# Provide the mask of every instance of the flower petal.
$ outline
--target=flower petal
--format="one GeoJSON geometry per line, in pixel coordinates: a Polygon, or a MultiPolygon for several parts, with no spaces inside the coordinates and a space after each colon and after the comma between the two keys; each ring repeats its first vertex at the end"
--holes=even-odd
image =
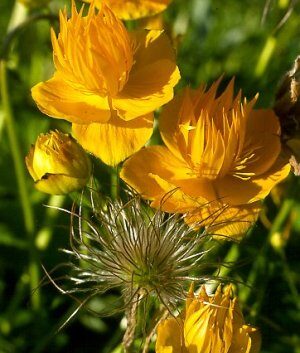
{"type": "Polygon", "coordinates": [[[180,179],[174,180],[174,184],[178,187],[180,187],[183,192],[191,197],[195,199],[200,197],[205,198],[207,202],[215,201],[219,199],[219,197],[215,189],[214,184],[211,180],[205,178],[201,178],[191,177],[190,178],[180,179]]]}
{"type": "MultiPolygon", "coordinates": [[[[166,145],[170,150],[175,155],[179,158],[182,158],[182,151],[184,156],[186,144],[181,141],[180,137],[180,133],[179,124],[183,124],[183,120],[191,120],[193,117],[195,120],[193,108],[194,108],[191,97],[192,92],[188,87],[184,91],[175,96],[173,100],[163,108],[160,118],[159,123],[159,129],[163,140],[166,145]]],[[[198,145],[200,145],[202,141],[198,141],[198,145]]]]}
{"type": "Polygon", "coordinates": [[[229,350],[228,353],[242,352],[247,353],[258,353],[260,352],[261,342],[261,335],[258,329],[255,328],[247,325],[243,325],[240,327],[236,326],[235,328],[233,337],[231,345],[229,350]]]}
{"type": "Polygon", "coordinates": [[[32,145],[28,154],[25,158],[25,160],[26,166],[30,174],[34,181],[37,181],[39,179],[39,175],[36,173],[33,167],[33,161],[34,157],[35,147],[36,146],[32,145]]]}
{"type": "Polygon", "coordinates": [[[240,205],[255,202],[264,199],[269,193],[274,186],[286,178],[290,171],[290,166],[285,159],[279,157],[273,166],[265,173],[256,178],[252,178],[249,180],[243,180],[233,176],[227,176],[215,182],[214,185],[218,199],[224,203],[228,203],[232,205],[240,205]]]}
{"type": "Polygon", "coordinates": [[[251,345],[251,340],[246,328],[249,326],[244,325],[243,327],[239,328],[236,329],[233,336],[230,348],[227,353],[235,353],[237,352],[250,353],[251,345]]]}
{"type": "Polygon", "coordinates": [[[32,88],[32,96],[41,111],[47,115],[55,118],[68,120],[68,121],[76,123],[85,124],[95,122],[105,122],[110,119],[111,113],[109,107],[107,98],[102,97],[92,92],[80,90],[79,88],[74,88],[64,80],[56,73],[50,80],[38,84],[32,88]]]}
{"type": "Polygon", "coordinates": [[[107,123],[94,123],[86,125],[80,124],[72,124],[72,131],[74,136],[77,140],[85,149],[101,159],[105,163],[112,166],[116,165],[143,147],[151,136],[153,129],[153,114],[150,114],[137,118],[127,122],[114,115],[107,123]]]}
{"type": "Polygon", "coordinates": [[[270,192],[273,187],[280,182],[286,178],[290,172],[291,168],[290,164],[289,164],[285,158],[279,157],[272,167],[265,173],[258,178],[252,181],[260,188],[260,191],[250,202],[265,198],[270,192]]]}
{"type": "MultiPolygon", "coordinates": [[[[206,304],[196,311],[192,312],[185,318],[184,327],[184,332],[185,344],[187,348],[188,352],[203,352],[207,353],[211,352],[211,348],[213,336],[216,336],[215,333],[210,331],[213,323],[213,317],[212,319],[214,309],[210,305],[206,304]]],[[[221,337],[215,337],[220,343],[221,337]]]]}
{"type": "MultiPolygon", "coordinates": [[[[153,15],[162,11],[168,6],[171,0],[145,0],[141,1],[133,0],[105,0],[106,4],[113,10],[118,17],[125,20],[136,19],[144,17],[153,15]]],[[[100,9],[103,0],[95,0],[95,5],[100,9]]],[[[91,2],[93,0],[84,0],[87,2],[91,2]]]]}
{"type": "Polygon", "coordinates": [[[167,36],[163,32],[155,30],[148,31],[144,30],[133,34],[133,43],[136,43],[137,47],[134,57],[135,63],[130,72],[129,79],[124,88],[117,97],[113,98],[112,103],[113,107],[117,110],[120,117],[125,120],[130,120],[136,117],[153,111],[169,101],[173,98],[173,88],[180,79],[180,74],[176,65],[175,54],[170,42],[167,36]]]}
{"type": "Polygon", "coordinates": [[[249,228],[257,219],[261,206],[260,202],[256,202],[252,204],[238,207],[231,207],[217,202],[204,206],[200,207],[188,213],[185,220],[188,224],[195,227],[206,226],[208,232],[216,237],[238,240],[244,235],[249,228]]]}
{"type": "Polygon", "coordinates": [[[183,342],[183,324],[180,318],[170,318],[162,321],[158,326],[157,330],[156,353],[182,353],[187,351],[182,350],[183,342]]]}
{"type": "Polygon", "coordinates": [[[249,333],[251,340],[251,346],[250,353],[259,353],[261,348],[261,334],[259,330],[254,328],[253,327],[251,331],[249,327],[248,335],[249,333]]]}
{"type": "MultiPolygon", "coordinates": [[[[150,198],[152,201],[156,196],[161,195],[163,191],[156,181],[153,176],[156,175],[165,180],[172,182],[172,179],[177,179],[184,178],[190,171],[184,163],[172,155],[165,146],[150,146],[139,151],[125,162],[121,171],[120,175],[122,179],[140,193],[143,197],[150,198]]],[[[166,190],[167,193],[170,190],[166,190]]]]}
{"type": "Polygon", "coordinates": [[[255,155],[255,159],[252,163],[250,158],[247,166],[242,172],[251,172],[260,175],[267,171],[275,162],[281,150],[280,131],[279,120],[273,111],[269,109],[260,109],[258,110],[253,110],[250,114],[247,123],[244,149],[250,149],[253,145],[255,155]]]}
{"type": "Polygon", "coordinates": [[[60,195],[67,194],[76,190],[81,189],[87,184],[88,178],[79,178],[71,177],[66,175],[58,174],[46,174],[43,178],[35,182],[35,186],[39,191],[54,195],[60,195]]]}
{"type": "Polygon", "coordinates": [[[163,179],[157,175],[148,174],[156,181],[157,185],[161,187],[161,193],[155,197],[150,206],[170,213],[185,213],[191,210],[191,209],[198,208],[203,205],[207,204],[207,200],[201,197],[193,198],[185,194],[180,188],[173,184],[163,179]]]}

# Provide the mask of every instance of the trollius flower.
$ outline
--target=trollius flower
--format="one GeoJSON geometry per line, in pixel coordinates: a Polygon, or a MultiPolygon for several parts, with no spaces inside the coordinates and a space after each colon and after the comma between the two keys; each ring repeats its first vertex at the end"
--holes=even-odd
{"type": "MultiPolygon", "coordinates": [[[[96,7],[101,7],[101,4],[104,2],[114,11],[119,18],[127,20],[134,19],[151,16],[156,14],[165,10],[172,0],[103,0],[95,0],[96,7]]],[[[92,0],[84,0],[87,2],[92,2],[92,0]]]]}
{"type": "Polygon", "coordinates": [[[224,93],[217,98],[216,93],[219,84],[218,80],[207,92],[203,86],[197,90],[187,89],[166,106],[160,119],[160,131],[166,146],[151,146],[141,150],[126,161],[121,172],[121,177],[146,198],[152,200],[152,206],[159,207],[169,212],[187,213],[186,219],[188,223],[206,225],[216,234],[238,238],[246,231],[250,224],[256,220],[260,207],[259,201],[265,198],[273,186],[286,177],[290,169],[286,161],[281,159],[280,129],[278,120],[272,110],[253,110],[256,98],[249,102],[241,100],[241,92],[234,99],[233,92],[233,80],[228,86],[224,93]]]}
{"type": "Polygon", "coordinates": [[[173,98],[173,89],[180,77],[175,61],[174,51],[166,35],[160,31],[143,31],[128,33],[123,24],[104,3],[98,12],[91,4],[87,16],[83,16],[83,9],[78,13],[73,2],[72,15],[69,20],[65,12],[60,12],[60,31],[58,38],[52,29],[51,33],[54,57],[55,71],[54,75],[50,80],[37,84],[32,90],[32,95],[40,110],[51,117],[65,119],[73,123],[74,134],[79,142],[87,149],[102,159],[108,164],[116,164],[143,146],[152,133],[153,111],[173,98]],[[109,141],[113,141],[112,148],[109,147],[109,141]],[[89,124],[97,124],[91,128],[89,124]]]}
{"type": "Polygon", "coordinates": [[[170,318],[161,322],[158,327],[157,334],[156,353],[195,353],[238,353],[242,352],[247,353],[258,353],[260,350],[260,335],[257,329],[246,324],[236,298],[231,299],[231,286],[227,286],[222,294],[220,285],[213,296],[208,296],[204,286],[203,286],[199,295],[195,296],[191,290],[186,301],[186,310],[182,315],[176,318],[170,318]]]}
{"type": "Polygon", "coordinates": [[[86,153],[78,143],[70,136],[59,131],[52,131],[46,134],[40,134],[35,144],[31,147],[30,151],[25,160],[29,172],[35,182],[35,187],[39,190],[51,194],[65,194],[83,188],[87,183],[90,177],[91,171],[91,164],[89,158],[86,153]]]}

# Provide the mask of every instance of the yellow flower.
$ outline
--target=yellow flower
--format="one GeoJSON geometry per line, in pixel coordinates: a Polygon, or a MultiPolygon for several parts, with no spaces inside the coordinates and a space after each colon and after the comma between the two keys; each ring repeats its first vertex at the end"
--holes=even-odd
{"type": "Polygon", "coordinates": [[[40,134],[35,144],[31,148],[25,159],[28,171],[34,180],[36,188],[43,192],[51,194],[65,194],[83,188],[88,181],[91,173],[91,166],[90,161],[87,155],[80,145],[70,136],[57,131],[51,131],[50,133],[44,134],[40,134]]]}
{"type": "MultiPolygon", "coordinates": [[[[95,0],[95,4],[97,7],[101,8],[102,3],[105,2],[114,12],[118,17],[125,20],[136,19],[151,16],[165,10],[172,0],[103,0],[95,0]]],[[[84,0],[87,2],[93,2],[94,0],[84,0]]]]}
{"type": "Polygon", "coordinates": [[[255,220],[260,209],[260,201],[268,195],[272,187],[288,175],[290,168],[286,161],[281,159],[280,129],[277,117],[271,110],[253,110],[256,98],[249,102],[241,100],[241,93],[233,97],[233,80],[222,95],[215,97],[220,80],[207,91],[202,86],[197,90],[185,89],[184,92],[167,105],[162,114],[160,122],[160,131],[166,146],[151,146],[141,150],[126,161],[121,172],[121,177],[145,198],[152,200],[152,206],[171,212],[187,213],[186,218],[187,223],[207,226],[213,234],[239,238],[255,220]]]}
{"type": "Polygon", "coordinates": [[[52,117],[65,119],[73,123],[73,132],[77,140],[88,150],[103,160],[106,164],[115,165],[143,146],[151,135],[153,127],[153,111],[173,98],[173,89],[180,77],[179,71],[176,65],[174,52],[166,35],[161,31],[153,30],[149,31],[143,30],[129,34],[123,24],[104,3],[98,13],[92,5],[86,17],[82,15],[83,9],[78,13],[73,2],[72,15],[68,20],[65,13],[60,12],[60,32],[57,38],[52,29],[52,42],[54,54],[54,62],[56,70],[53,77],[48,81],[37,84],[32,90],[32,95],[38,106],[42,112],[52,117]]]}
{"type": "Polygon", "coordinates": [[[244,319],[236,298],[231,299],[231,286],[227,286],[222,294],[220,285],[214,296],[208,296],[203,285],[199,294],[196,298],[192,292],[192,288],[186,301],[186,308],[185,313],[176,318],[170,318],[163,321],[159,324],[157,332],[156,353],[238,353],[242,352],[247,353],[258,353],[260,350],[260,335],[257,329],[245,324],[244,319]]]}

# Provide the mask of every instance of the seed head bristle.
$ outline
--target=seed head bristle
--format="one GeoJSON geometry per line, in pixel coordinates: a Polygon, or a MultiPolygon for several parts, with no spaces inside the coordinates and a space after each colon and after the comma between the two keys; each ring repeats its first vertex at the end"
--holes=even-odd
{"type": "Polygon", "coordinates": [[[78,213],[72,212],[71,233],[70,231],[71,250],[65,251],[76,259],[72,261],[72,272],[69,276],[73,287],[70,291],[86,292],[91,296],[102,293],[115,288],[120,289],[123,297],[124,308],[134,300],[140,300],[150,296],[156,298],[169,309],[179,300],[184,299],[188,285],[191,281],[206,282],[207,276],[199,277],[199,273],[207,266],[202,260],[204,253],[202,245],[206,238],[206,233],[194,230],[184,223],[182,217],[178,215],[169,215],[161,211],[153,210],[139,198],[135,196],[125,203],[118,201],[106,200],[105,209],[94,209],[91,217],[84,218],[81,206],[78,213]]]}

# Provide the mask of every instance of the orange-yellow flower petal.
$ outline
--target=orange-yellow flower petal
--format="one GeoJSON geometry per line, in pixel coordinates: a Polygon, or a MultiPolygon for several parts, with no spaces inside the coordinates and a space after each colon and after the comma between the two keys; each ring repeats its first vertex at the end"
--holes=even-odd
{"type": "Polygon", "coordinates": [[[124,120],[129,120],[137,116],[145,114],[153,111],[169,101],[173,98],[173,88],[180,79],[180,74],[175,61],[175,54],[170,42],[166,35],[162,31],[154,30],[149,31],[145,30],[132,34],[132,41],[138,44],[134,57],[136,61],[133,66],[127,83],[122,91],[112,102],[113,106],[124,120]]]}
{"type": "Polygon", "coordinates": [[[242,180],[233,176],[225,176],[222,181],[216,182],[214,184],[218,198],[224,202],[233,205],[238,205],[255,202],[264,199],[270,192],[273,187],[287,177],[290,171],[290,165],[286,164],[286,160],[278,156],[277,159],[271,168],[263,174],[248,180],[242,180]]]}
{"type": "Polygon", "coordinates": [[[224,287],[223,294],[220,286],[213,296],[208,296],[204,286],[200,290],[199,295],[195,297],[194,294],[189,293],[186,303],[186,310],[177,318],[173,318],[162,321],[158,326],[157,332],[156,353],[178,352],[185,353],[258,353],[260,349],[260,338],[259,331],[255,328],[245,324],[244,319],[236,298],[231,298],[232,292],[231,286],[224,287]]]}
{"type": "Polygon", "coordinates": [[[216,237],[222,239],[238,240],[242,238],[249,228],[252,225],[256,222],[261,208],[261,203],[257,202],[247,205],[236,207],[229,206],[220,202],[211,202],[193,209],[186,214],[185,220],[187,223],[196,228],[205,226],[208,232],[216,237]]]}
{"type": "Polygon", "coordinates": [[[56,74],[53,78],[45,82],[40,83],[32,88],[32,96],[41,111],[45,114],[52,117],[67,120],[71,122],[78,123],[87,122],[85,123],[100,122],[104,123],[109,120],[111,115],[107,98],[99,95],[77,89],[68,84],[61,76],[56,74]]]}
{"type": "MultiPolygon", "coordinates": [[[[101,7],[101,5],[104,1],[116,14],[119,18],[127,20],[141,18],[150,16],[165,10],[171,1],[172,0],[103,0],[95,0],[96,7],[101,7]]],[[[91,2],[93,0],[84,0],[87,2],[91,2]]]]}
{"type": "Polygon", "coordinates": [[[186,89],[163,109],[159,125],[162,137],[166,145],[160,154],[153,154],[153,148],[144,150],[131,157],[124,165],[126,172],[125,181],[139,191],[157,207],[163,203],[159,201],[165,199],[171,188],[178,189],[177,195],[181,195],[181,201],[187,201],[186,208],[181,202],[179,207],[171,200],[168,204],[167,212],[195,213],[199,219],[202,217],[203,224],[207,225],[208,212],[214,212],[219,209],[228,209],[223,214],[222,223],[226,224],[226,217],[233,218],[240,217],[241,221],[237,221],[235,226],[217,227],[228,237],[231,230],[235,233],[231,236],[240,237],[242,231],[246,230],[246,226],[252,224],[257,217],[258,211],[257,203],[265,198],[275,185],[287,177],[290,167],[286,160],[281,157],[280,129],[277,117],[271,110],[253,110],[257,97],[249,102],[241,99],[241,92],[234,98],[233,79],[223,93],[217,97],[219,80],[207,90],[203,86],[196,90],[186,89]],[[149,163],[142,165],[142,159],[152,159],[149,163]],[[144,192],[147,188],[147,184],[151,185],[151,193],[144,192]]]}
{"type": "Polygon", "coordinates": [[[250,161],[249,165],[243,170],[246,172],[251,172],[256,174],[254,175],[261,175],[269,170],[275,162],[281,150],[280,133],[280,127],[278,118],[271,109],[260,109],[258,110],[253,110],[250,114],[249,118],[247,121],[245,141],[245,145],[244,148],[246,149],[251,145],[255,146],[255,160],[250,161]],[[267,148],[267,146],[272,146],[272,148],[267,148]]]}
{"type": "Polygon", "coordinates": [[[156,353],[186,353],[186,350],[182,350],[183,342],[183,321],[179,318],[169,318],[163,321],[162,321],[158,328],[158,335],[156,345],[156,353]]]}
{"type": "Polygon", "coordinates": [[[153,129],[153,114],[149,114],[142,117],[137,118],[127,122],[116,116],[116,115],[106,123],[95,123],[86,125],[84,124],[73,124],[72,127],[73,135],[84,148],[98,157],[105,163],[112,166],[116,165],[141,148],[148,140],[151,136],[153,129]]]}
{"type": "Polygon", "coordinates": [[[109,120],[116,109],[120,118],[126,120],[135,119],[150,113],[173,98],[173,89],[180,77],[176,64],[174,51],[167,37],[160,31],[144,31],[133,34],[129,34],[121,20],[103,3],[97,12],[93,3],[85,17],[82,9],[78,12],[73,1],[71,18],[68,19],[66,12],[60,12],[60,32],[57,37],[53,30],[51,31],[55,71],[53,78],[43,83],[36,85],[32,90],[33,97],[41,111],[53,117],[65,119],[77,124],[103,123],[109,120]]]}
{"type": "Polygon", "coordinates": [[[162,190],[153,176],[157,175],[165,180],[169,180],[172,184],[172,180],[177,178],[184,177],[189,171],[188,167],[183,162],[175,158],[164,146],[150,146],[150,147],[142,149],[134,155],[134,157],[127,160],[124,164],[120,175],[124,181],[129,183],[134,188],[144,197],[152,199],[159,194],[161,194],[162,190]]]}

